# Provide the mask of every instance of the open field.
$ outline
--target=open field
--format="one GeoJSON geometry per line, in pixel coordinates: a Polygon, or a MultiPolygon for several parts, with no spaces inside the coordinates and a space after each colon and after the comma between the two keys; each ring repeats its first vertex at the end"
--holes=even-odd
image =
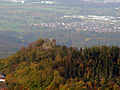
{"type": "MultiPolygon", "coordinates": [[[[18,3],[14,3],[0,2],[0,57],[4,57],[14,53],[15,52],[21,47],[24,46],[26,46],[31,42],[38,39],[39,38],[53,38],[57,39],[57,43],[63,45],[79,47],[85,47],[85,46],[89,47],[97,45],[105,45],[103,44],[109,45],[113,45],[120,46],[119,40],[118,37],[119,38],[118,34],[114,33],[105,33],[83,32],[79,32],[74,29],[74,26],[71,26],[71,24],[74,25],[77,23],[81,23],[85,21],[86,23],[86,20],[79,19],[75,18],[71,19],[60,19],[65,15],[106,15],[113,16],[115,17],[120,16],[119,10],[115,10],[115,7],[103,7],[105,8],[101,7],[94,8],[93,6],[87,5],[84,6],[75,4],[77,5],[76,6],[72,5],[69,5],[69,3],[58,3],[54,5],[45,5],[29,3],[22,4],[18,3]],[[64,28],[62,28],[64,24],[65,24],[72,27],[73,28],[68,29],[64,28]],[[45,23],[45,26],[39,26],[43,23],[45,23]],[[55,28],[53,27],[57,25],[61,26],[55,28]],[[112,35],[113,35],[112,38],[108,37],[112,35]],[[103,36],[103,35],[107,35],[108,36],[103,36]],[[118,38],[116,38],[117,35],[118,38]],[[50,24],[51,26],[48,25],[50,24]]],[[[100,21],[100,23],[105,23],[105,21],[100,21]]]]}

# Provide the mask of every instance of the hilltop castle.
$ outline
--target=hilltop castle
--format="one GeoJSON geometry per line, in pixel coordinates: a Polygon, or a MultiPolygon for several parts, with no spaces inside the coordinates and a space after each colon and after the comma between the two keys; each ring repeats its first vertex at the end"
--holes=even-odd
{"type": "Polygon", "coordinates": [[[56,39],[51,39],[53,38],[49,39],[45,39],[42,47],[46,49],[52,48],[51,47],[56,45],[56,39]]]}

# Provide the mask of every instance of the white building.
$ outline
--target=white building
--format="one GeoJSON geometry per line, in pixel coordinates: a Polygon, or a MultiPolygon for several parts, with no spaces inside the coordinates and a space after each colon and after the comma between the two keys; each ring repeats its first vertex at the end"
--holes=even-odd
{"type": "Polygon", "coordinates": [[[5,79],[4,78],[0,78],[0,82],[5,82],[5,79]]]}
{"type": "Polygon", "coordinates": [[[5,75],[1,74],[0,75],[0,82],[5,82],[5,75]]]}
{"type": "Polygon", "coordinates": [[[48,1],[42,1],[39,3],[46,4],[54,4],[54,2],[48,1]]]}
{"type": "Polygon", "coordinates": [[[19,1],[22,3],[24,3],[24,0],[19,1]]]}

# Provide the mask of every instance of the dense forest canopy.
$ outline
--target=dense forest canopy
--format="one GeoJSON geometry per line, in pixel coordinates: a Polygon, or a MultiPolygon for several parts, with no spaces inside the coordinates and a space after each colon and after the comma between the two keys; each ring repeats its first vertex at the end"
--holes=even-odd
{"type": "MultiPolygon", "coordinates": [[[[95,3],[92,1],[101,1],[99,0],[87,0],[92,2],[82,2],[86,0],[45,0],[53,2],[52,4],[48,3],[42,3],[43,0],[25,0],[24,3],[19,0],[0,0],[0,62],[0,88],[6,88],[9,90],[98,90],[120,90],[120,38],[120,3],[95,3]],[[56,38],[54,39],[43,39],[45,38],[56,38]],[[39,38],[44,38],[42,39],[36,40],[39,38]],[[20,46],[22,48],[19,50],[20,46]]],[[[109,0],[105,0],[106,2],[111,1],[109,0]]]]}
{"type": "Polygon", "coordinates": [[[110,47],[106,46],[87,48],[78,50],[77,48],[69,47],[54,44],[57,42],[53,39],[48,39],[42,40],[44,39],[40,39],[36,41],[31,43],[28,47],[23,47],[17,52],[13,55],[6,58],[0,60],[0,72],[5,74],[6,76],[6,81],[4,84],[10,89],[23,89],[28,90],[26,89],[43,90],[67,90],[67,89],[71,90],[75,90],[86,89],[93,90],[100,89],[98,90],[110,89],[119,90],[120,88],[120,59],[120,48],[118,47],[110,47]]]}

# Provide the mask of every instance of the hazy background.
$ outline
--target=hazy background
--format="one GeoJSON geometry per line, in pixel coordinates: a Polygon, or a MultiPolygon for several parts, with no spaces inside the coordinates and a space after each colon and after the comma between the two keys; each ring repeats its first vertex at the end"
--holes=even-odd
{"type": "Polygon", "coordinates": [[[85,0],[87,1],[79,0],[50,0],[50,2],[54,2],[53,4],[49,4],[45,3],[41,4],[40,2],[43,0],[25,0],[25,1],[24,5],[22,2],[21,4],[19,0],[0,0],[0,57],[5,57],[14,53],[22,46],[26,46],[31,42],[35,41],[39,38],[54,38],[57,40],[57,44],[71,46],[77,47],[78,48],[83,47],[88,47],[105,45],[112,46],[112,45],[116,46],[120,46],[120,5],[119,0],[104,0],[106,1],[100,0],[85,0]]]}

